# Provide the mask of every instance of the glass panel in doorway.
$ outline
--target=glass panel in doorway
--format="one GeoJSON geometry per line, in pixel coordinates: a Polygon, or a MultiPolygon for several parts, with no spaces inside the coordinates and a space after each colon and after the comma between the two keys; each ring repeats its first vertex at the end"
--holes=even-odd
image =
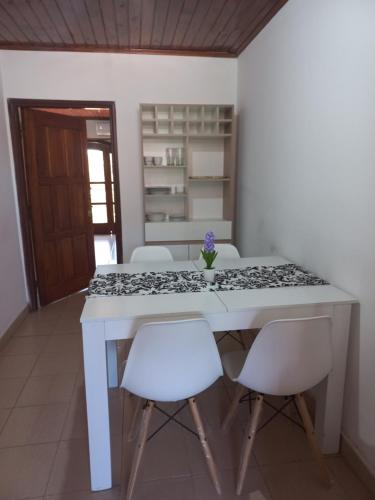
{"type": "Polygon", "coordinates": [[[117,264],[116,238],[114,234],[110,234],[108,235],[95,235],[94,238],[95,256],[96,266],[100,265],[117,264]]]}

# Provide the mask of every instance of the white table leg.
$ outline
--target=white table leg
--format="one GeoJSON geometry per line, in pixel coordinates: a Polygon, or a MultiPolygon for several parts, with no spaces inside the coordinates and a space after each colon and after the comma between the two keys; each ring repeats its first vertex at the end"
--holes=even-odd
{"type": "Polygon", "coordinates": [[[82,324],[83,338],[84,369],[85,377],[86,397],[88,428],[90,462],[91,482],[91,489],[94,491],[108,489],[112,487],[111,461],[110,436],[107,379],[107,366],[106,345],[104,333],[104,322],[89,322],[82,324]]]}
{"type": "Polygon", "coordinates": [[[327,378],[326,382],[321,384],[317,390],[315,424],[316,433],[323,453],[330,454],[339,452],[343,403],[347,353],[350,323],[351,305],[337,305],[332,307],[332,332],[333,354],[333,369],[327,378]]]}
{"type": "Polygon", "coordinates": [[[111,340],[106,342],[107,364],[108,386],[109,388],[113,388],[118,387],[118,378],[117,355],[117,341],[111,340]]]}

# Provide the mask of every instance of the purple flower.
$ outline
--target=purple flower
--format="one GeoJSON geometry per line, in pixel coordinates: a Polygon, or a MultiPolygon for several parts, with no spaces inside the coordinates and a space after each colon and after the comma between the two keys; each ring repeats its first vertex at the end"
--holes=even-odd
{"type": "Polygon", "coordinates": [[[211,231],[210,231],[206,233],[204,241],[204,250],[207,252],[213,252],[215,249],[214,238],[215,240],[214,233],[211,231]]]}
{"type": "Polygon", "coordinates": [[[214,234],[212,231],[210,231],[206,233],[204,240],[204,245],[202,251],[201,249],[201,254],[206,263],[206,269],[212,269],[212,265],[217,255],[217,251],[216,253],[215,249],[214,238],[215,240],[214,234]]]}

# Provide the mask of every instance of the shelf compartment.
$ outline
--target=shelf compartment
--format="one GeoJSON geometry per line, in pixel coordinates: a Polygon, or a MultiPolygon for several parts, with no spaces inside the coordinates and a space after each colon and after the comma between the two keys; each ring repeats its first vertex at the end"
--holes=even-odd
{"type": "Polygon", "coordinates": [[[203,106],[199,105],[191,105],[187,107],[187,114],[188,120],[192,120],[194,121],[201,120],[202,118],[202,111],[203,106]]]}
{"type": "Polygon", "coordinates": [[[172,124],[172,130],[173,134],[186,134],[186,122],[180,121],[173,121],[172,124]]]}
{"type": "Polygon", "coordinates": [[[224,119],[232,119],[233,117],[233,106],[219,106],[218,112],[218,116],[219,120],[224,119]]]}
{"type": "Polygon", "coordinates": [[[162,135],[173,134],[174,132],[172,126],[172,122],[168,119],[158,119],[156,123],[156,130],[158,134],[158,135],[162,135]]]}
{"type": "Polygon", "coordinates": [[[230,121],[224,121],[226,122],[221,122],[218,124],[219,128],[218,130],[219,134],[226,135],[231,135],[232,131],[232,122],[230,121]]]}
{"type": "Polygon", "coordinates": [[[156,105],[155,108],[156,116],[157,120],[169,120],[172,118],[171,115],[171,106],[169,105],[156,105]]]}
{"type": "Polygon", "coordinates": [[[206,121],[204,122],[203,123],[203,134],[206,135],[217,135],[219,130],[219,127],[217,122],[215,121],[206,121]]]}
{"type": "Polygon", "coordinates": [[[202,133],[202,122],[200,121],[189,121],[188,124],[188,135],[191,136],[197,136],[199,137],[202,133]]]}
{"type": "Polygon", "coordinates": [[[182,105],[172,105],[171,108],[172,119],[176,122],[177,121],[186,121],[187,115],[187,110],[186,106],[182,105]]]}
{"type": "Polygon", "coordinates": [[[141,117],[142,121],[147,121],[151,120],[155,121],[156,117],[156,114],[155,105],[149,105],[145,104],[141,106],[141,117]]]}
{"type": "Polygon", "coordinates": [[[206,121],[216,121],[218,118],[218,107],[214,105],[205,105],[203,109],[203,119],[206,121]]]}
{"type": "Polygon", "coordinates": [[[143,136],[148,135],[156,135],[157,131],[156,125],[156,121],[154,120],[148,120],[142,122],[142,132],[143,136]]]}

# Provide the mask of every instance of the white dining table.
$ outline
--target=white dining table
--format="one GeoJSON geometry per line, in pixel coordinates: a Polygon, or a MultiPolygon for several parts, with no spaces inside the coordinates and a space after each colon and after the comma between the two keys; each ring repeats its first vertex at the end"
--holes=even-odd
{"type": "MultiPolygon", "coordinates": [[[[258,289],[148,295],[88,297],[81,316],[82,329],[90,462],[91,489],[95,491],[109,489],[112,485],[110,437],[108,400],[108,387],[114,387],[118,385],[116,340],[133,338],[141,324],[149,321],[201,315],[208,320],[212,331],[243,330],[262,327],[269,321],[276,319],[329,315],[332,319],[333,369],[326,379],[313,390],[316,403],[315,430],[324,453],[338,453],[339,447],[351,307],[357,300],[349,294],[331,285],[317,285],[258,289]]],[[[136,273],[148,271],[195,271],[203,268],[203,261],[176,261],[98,266],[95,274],[122,273],[136,273]]],[[[215,260],[215,269],[233,269],[262,265],[272,266],[291,263],[281,257],[257,257],[249,258],[215,260]]]]}

